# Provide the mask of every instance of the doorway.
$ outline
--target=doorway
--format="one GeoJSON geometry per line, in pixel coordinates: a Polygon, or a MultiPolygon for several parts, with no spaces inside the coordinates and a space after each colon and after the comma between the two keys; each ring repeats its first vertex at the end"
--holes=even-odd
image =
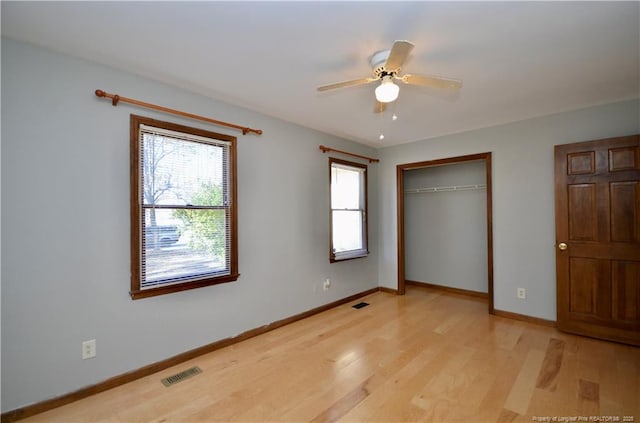
{"type": "MultiPolygon", "coordinates": [[[[487,262],[486,271],[486,290],[488,298],[488,310],[490,314],[494,314],[493,295],[493,259],[492,236],[492,216],[491,153],[480,153],[478,154],[397,165],[397,197],[398,269],[398,295],[404,295],[406,291],[406,256],[407,238],[405,233],[406,215],[406,205],[405,194],[407,190],[407,171],[459,164],[467,164],[471,162],[484,162],[485,168],[483,187],[486,191],[486,258],[487,262]]],[[[460,186],[427,188],[429,189],[448,188],[453,189],[473,189],[473,186],[464,185],[460,186]]],[[[432,223],[438,225],[437,221],[432,223]]],[[[475,188],[480,187],[476,184],[475,188]]]]}

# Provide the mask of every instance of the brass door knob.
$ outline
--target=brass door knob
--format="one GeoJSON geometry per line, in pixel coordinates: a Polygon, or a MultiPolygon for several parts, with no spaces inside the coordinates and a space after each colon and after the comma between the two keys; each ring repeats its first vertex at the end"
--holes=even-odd
{"type": "Polygon", "coordinates": [[[562,242],[563,243],[559,243],[558,248],[562,251],[567,250],[568,246],[566,243],[562,242]]]}

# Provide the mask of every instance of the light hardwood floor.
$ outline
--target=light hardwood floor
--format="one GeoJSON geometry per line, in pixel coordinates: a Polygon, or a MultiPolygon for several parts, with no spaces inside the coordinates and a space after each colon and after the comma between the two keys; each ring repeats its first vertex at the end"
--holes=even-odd
{"type": "Polygon", "coordinates": [[[360,310],[344,305],[100,394],[27,419],[22,422],[330,422],[521,422],[552,421],[601,421],[640,422],[640,348],[565,334],[549,327],[488,315],[486,303],[481,300],[426,288],[409,287],[404,297],[380,292],[364,298],[370,305],[360,310]],[[160,380],[193,366],[199,366],[203,372],[168,388],[160,380]]]}

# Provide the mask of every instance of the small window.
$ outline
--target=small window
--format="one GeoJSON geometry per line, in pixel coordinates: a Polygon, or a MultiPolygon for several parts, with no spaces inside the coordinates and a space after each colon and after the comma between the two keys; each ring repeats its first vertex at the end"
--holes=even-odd
{"type": "Polygon", "coordinates": [[[329,162],[330,166],[331,208],[330,220],[331,232],[330,257],[331,262],[363,257],[368,255],[367,235],[367,165],[330,158],[329,162]]]}
{"type": "Polygon", "coordinates": [[[236,138],[229,136],[132,115],[131,122],[131,297],[135,299],[232,281],[238,279],[236,188],[236,138]]]}

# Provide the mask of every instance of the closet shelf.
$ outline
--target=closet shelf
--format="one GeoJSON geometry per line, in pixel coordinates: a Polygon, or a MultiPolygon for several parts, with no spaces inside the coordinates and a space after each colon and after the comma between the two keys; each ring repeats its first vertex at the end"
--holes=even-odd
{"type": "Polygon", "coordinates": [[[471,185],[467,185],[447,186],[437,187],[421,188],[405,190],[404,193],[407,194],[412,194],[431,193],[435,192],[456,191],[461,191],[482,189],[486,189],[486,184],[475,184],[471,185]]]}

